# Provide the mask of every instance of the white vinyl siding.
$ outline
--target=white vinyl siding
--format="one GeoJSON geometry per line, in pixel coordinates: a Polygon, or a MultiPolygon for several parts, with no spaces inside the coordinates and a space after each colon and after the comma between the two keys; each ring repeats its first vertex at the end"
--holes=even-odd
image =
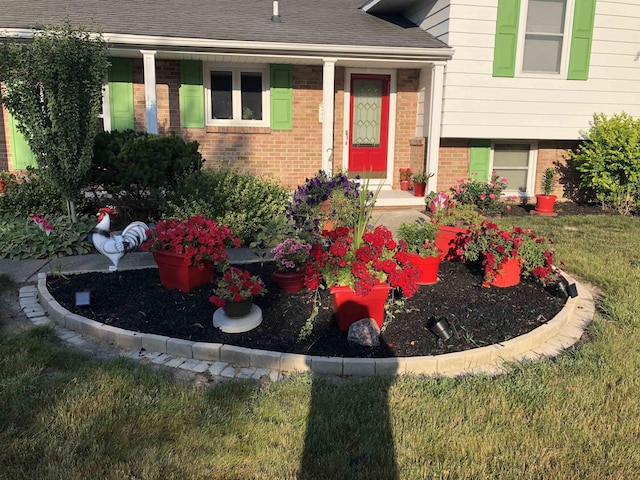
{"type": "MultiPolygon", "coordinates": [[[[494,138],[567,140],[580,139],[580,130],[587,130],[595,112],[602,112],[609,115],[623,111],[640,118],[640,69],[638,55],[640,48],[640,3],[636,0],[597,0],[589,76],[587,81],[571,81],[549,74],[525,74],[512,78],[493,77],[492,70],[498,0],[451,0],[449,9],[448,34],[449,44],[456,52],[446,68],[443,111],[442,138],[494,138]]],[[[571,32],[564,32],[568,39],[571,32]]],[[[522,8],[528,4],[523,0],[522,8]]]]}

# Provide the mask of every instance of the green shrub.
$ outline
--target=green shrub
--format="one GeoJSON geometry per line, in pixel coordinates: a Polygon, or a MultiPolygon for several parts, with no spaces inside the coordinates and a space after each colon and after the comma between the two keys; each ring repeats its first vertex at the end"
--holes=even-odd
{"type": "Polygon", "coordinates": [[[635,119],[624,112],[614,115],[610,118],[603,114],[595,114],[589,132],[583,132],[585,140],[576,151],[569,153],[575,162],[575,166],[580,175],[580,187],[592,189],[597,199],[605,206],[611,207],[623,214],[630,214],[632,210],[640,204],[640,119],[635,119]]]}
{"type": "Polygon", "coordinates": [[[92,247],[86,238],[96,223],[95,217],[87,216],[80,216],[77,223],[72,223],[67,215],[59,216],[46,216],[48,220],[54,228],[48,236],[40,229],[36,223],[27,216],[18,218],[12,215],[0,216],[0,258],[19,259],[41,259],[88,253],[92,247]]]}
{"type": "Polygon", "coordinates": [[[195,141],[188,142],[175,135],[156,135],[129,130],[122,132],[117,131],[100,133],[96,137],[94,148],[94,157],[88,180],[89,190],[94,192],[95,198],[110,197],[109,203],[115,203],[128,218],[156,218],[159,203],[163,201],[165,195],[173,190],[181,179],[186,175],[202,168],[203,160],[198,150],[199,143],[195,141]]]}
{"type": "Polygon", "coordinates": [[[487,182],[469,178],[460,180],[456,186],[450,188],[452,198],[464,205],[474,205],[482,214],[489,215],[503,214],[507,205],[502,199],[502,195],[507,186],[507,179],[499,177],[494,171],[489,181],[487,182]]]}
{"type": "Polygon", "coordinates": [[[163,218],[184,218],[202,214],[230,227],[235,234],[240,237],[245,245],[257,240],[258,234],[272,219],[285,213],[289,195],[288,191],[272,180],[226,169],[208,169],[193,174],[185,178],[168,198],[167,202],[162,209],[163,218]]]}
{"type": "MultiPolygon", "coordinates": [[[[4,195],[0,195],[0,216],[7,216],[23,219],[34,213],[39,213],[54,216],[67,215],[67,207],[61,191],[52,183],[38,174],[38,169],[29,167],[25,176],[19,183],[8,183],[4,195]]],[[[84,197],[80,197],[75,200],[77,212],[87,212],[88,202],[84,197]]]]}

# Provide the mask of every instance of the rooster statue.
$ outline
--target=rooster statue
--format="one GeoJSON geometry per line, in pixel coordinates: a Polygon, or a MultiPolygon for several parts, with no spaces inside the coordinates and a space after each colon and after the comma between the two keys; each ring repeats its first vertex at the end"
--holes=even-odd
{"type": "Polygon", "coordinates": [[[140,221],[135,221],[131,223],[124,229],[120,235],[112,235],[110,232],[110,215],[114,213],[113,208],[100,208],[97,215],[98,219],[98,223],[92,232],[92,243],[97,250],[108,258],[114,265],[109,267],[110,272],[117,270],[119,261],[125,254],[139,247],[147,238],[146,232],[150,229],[146,224],[140,221]]]}

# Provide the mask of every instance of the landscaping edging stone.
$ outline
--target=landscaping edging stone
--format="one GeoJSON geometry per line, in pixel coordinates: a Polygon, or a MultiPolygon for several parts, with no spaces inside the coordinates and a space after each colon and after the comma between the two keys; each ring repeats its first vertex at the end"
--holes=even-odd
{"type": "Polygon", "coordinates": [[[409,374],[450,377],[476,373],[495,374],[503,372],[504,363],[553,357],[576,343],[595,314],[595,302],[589,290],[567,274],[562,273],[569,283],[577,283],[578,297],[568,299],[564,307],[555,317],[528,333],[501,343],[464,351],[432,356],[377,358],[373,359],[313,356],[260,350],[223,344],[196,342],[153,334],[134,332],[103,324],[70,312],[60,305],[49,292],[46,285],[47,273],[38,273],[37,296],[42,312],[24,312],[31,318],[37,318],[41,325],[44,313],[59,326],[127,350],[152,352],[159,359],[162,355],[194,360],[195,364],[206,362],[224,362],[241,370],[249,369],[279,372],[283,375],[299,372],[344,376],[398,375],[409,374]]]}

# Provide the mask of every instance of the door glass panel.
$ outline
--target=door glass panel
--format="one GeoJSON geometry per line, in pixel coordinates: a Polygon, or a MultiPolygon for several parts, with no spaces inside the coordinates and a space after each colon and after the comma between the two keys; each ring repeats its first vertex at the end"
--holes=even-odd
{"type": "Polygon", "coordinates": [[[217,71],[211,73],[211,92],[212,114],[212,119],[231,119],[233,114],[232,101],[232,71],[225,72],[217,71]]]}
{"type": "Polygon", "coordinates": [[[242,115],[242,120],[262,120],[262,74],[259,72],[241,72],[241,93],[242,115]]]}
{"type": "Polygon", "coordinates": [[[382,105],[382,81],[376,80],[356,79],[353,83],[353,126],[352,145],[355,147],[376,147],[380,145],[382,105]]]}

